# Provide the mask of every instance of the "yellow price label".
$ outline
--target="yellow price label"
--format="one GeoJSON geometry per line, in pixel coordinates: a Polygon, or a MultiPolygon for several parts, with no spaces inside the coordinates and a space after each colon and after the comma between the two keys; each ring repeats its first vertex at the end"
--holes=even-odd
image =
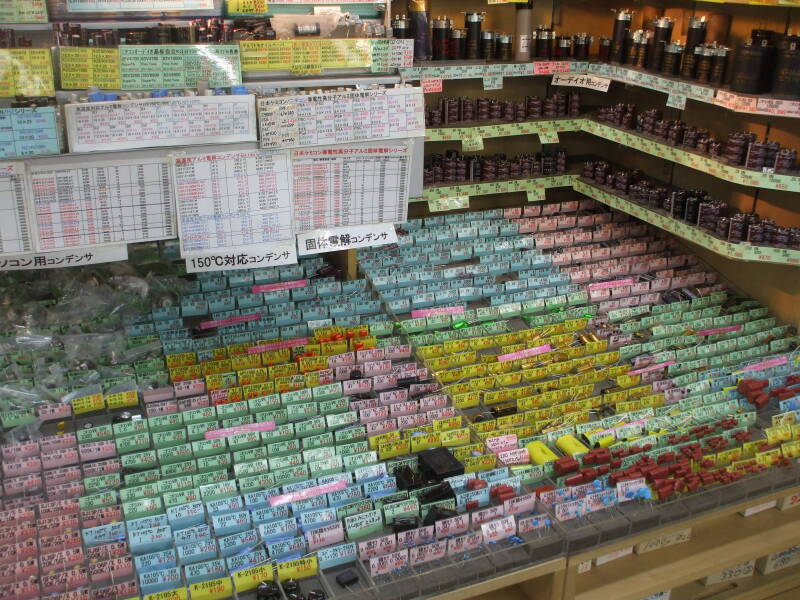
{"type": "Polygon", "coordinates": [[[406,439],[401,439],[397,440],[391,440],[378,444],[378,455],[381,460],[386,460],[386,459],[404,455],[409,453],[410,449],[410,440],[406,439]]]}
{"type": "Polygon", "coordinates": [[[144,600],[187,600],[188,594],[187,588],[182,587],[171,590],[150,594],[144,596],[144,600]]]}
{"type": "Polygon", "coordinates": [[[432,433],[420,435],[416,435],[410,438],[411,444],[411,452],[416,453],[426,449],[438,447],[441,445],[441,440],[439,432],[435,433],[432,433]]]}
{"type": "Polygon", "coordinates": [[[496,463],[496,455],[492,454],[487,455],[475,456],[466,457],[463,461],[465,473],[469,473],[493,469],[496,463]]]}
{"type": "Polygon", "coordinates": [[[318,571],[318,562],[316,556],[306,558],[298,559],[284,562],[277,565],[278,577],[280,581],[284,581],[288,579],[300,579],[316,575],[318,571]]]}
{"type": "Polygon", "coordinates": [[[451,417],[432,421],[433,429],[436,432],[442,432],[447,430],[456,429],[460,427],[462,423],[462,416],[455,416],[451,417]]]}
{"type": "Polygon", "coordinates": [[[190,585],[190,594],[192,600],[221,600],[233,596],[233,588],[231,579],[227,577],[211,580],[190,585]]]}
{"type": "Polygon", "coordinates": [[[73,413],[76,414],[81,414],[105,408],[104,398],[102,394],[99,393],[74,399],[71,401],[73,413]]]}
{"type": "Polygon", "coordinates": [[[227,11],[228,15],[265,15],[268,11],[268,5],[267,0],[227,0],[227,11]]]}
{"type": "Polygon", "coordinates": [[[273,569],[271,564],[265,564],[237,571],[232,574],[234,586],[237,593],[245,592],[256,588],[262,581],[273,581],[273,569]]]}
{"type": "Polygon", "coordinates": [[[452,429],[441,432],[440,438],[441,442],[441,445],[446,447],[461,446],[469,443],[471,438],[469,429],[465,427],[464,428],[452,429]]]}
{"type": "Polygon", "coordinates": [[[109,409],[114,409],[126,407],[137,406],[138,404],[138,392],[134,390],[129,390],[131,391],[122,392],[106,395],[105,400],[106,404],[109,409]]]}
{"type": "Polygon", "coordinates": [[[369,446],[371,450],[377,450],[381,444],[400,439],[400,432],[396,430],[384,433],[373,436],[369,438],[369,446]]]}

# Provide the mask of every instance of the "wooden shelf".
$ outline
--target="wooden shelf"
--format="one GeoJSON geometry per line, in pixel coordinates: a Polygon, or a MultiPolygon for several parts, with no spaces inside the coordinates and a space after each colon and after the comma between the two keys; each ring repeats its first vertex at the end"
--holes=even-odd
{"type": "MultiPolygon", "coordinates": [[[[790,547],[800,539],[800,521],[795,514],[772,509],[747,518],[735,513],[721,516],[711,514],[706,520],[693,525],[692,539],[688,542],[642,555],[630,555],[593,569],[577,577],[575,600],[639,600],[647,595],[681,586],[739,563],[790,547]]],[[[630,545],[630,540],[624,540],[624,545],[630,545]]]]}
{"type": "MultiPolygon", "coordinates": [[[[787,568],[768,575],[762,575],[756,571],[752,577],[742,579],[710,586],[706,586],[698,581],[694,581],[688,584],[673,588],[671,600],[769,600],[775,595],[800,587],[800,571],[796,568],[787,568]]],[[[800,590],[797,590],[793,598],[800,598],[800,590]]]]}

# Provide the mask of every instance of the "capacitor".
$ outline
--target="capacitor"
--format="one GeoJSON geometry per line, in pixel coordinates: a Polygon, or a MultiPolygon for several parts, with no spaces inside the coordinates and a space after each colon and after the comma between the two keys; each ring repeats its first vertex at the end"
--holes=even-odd
{"type": "Polygon", "coordinates": [[[732,91],[747,94],[759,94],[768,91],[772,81],[772,75],[775,59],[775,47],[770,45],[767,39],[761,37],[761,43],[757,44],[758,37],[738,46],[731,73],[730,87],[732,91]]]}
{"type": "Polygon", "coordinates": [[[428,30],[430,17],[427,8],[427,0],[408,0],[408,14],[410,23],[411,35],[414,40],[414,58],[421,61],[428,60],[431,55],[431,45],[428,30]]]}
{"type": "Polygon", "coordinates": [[[559,457],[546,445],[540,441],[535,441],[529,443],[525,446],[532,461],[537,465],[541,465],[558,460],[559,457]]]}
{"type": "Polygon", "coordinates": [[[720,86],[723,84],[725,76],[727,72],[727,68],[729,53],[729,48],[722,46],[718,46],[713,50],[711,72],[709,76],[709,83],[716,86],[720,86]]]}
{"type": "Polygon", "coordinates": [[[646,68],[651,71],[656,72],[660,70],[664,51],[667,44],[671,43],[671,38],[674,22],[670,17],[661,17],[654,20],[654,30],[647,61],[646,68]]]}
{"type": "Polygon", "coordinates": [[[677,76],[679,73],[681,63],[681,59],[684,49],[684,47],[679,43],[669,43],[664,50],[664,55],[662,60],[661,73],[668,76],[677,76]]]}
{"type": "Polygon", "coordinates": [[[411,34],[408,20],[405,15],[399,16],[395,15],[394,19],[391,24],[394,38],[399,39],[406,39],[410,38],[411,34]]]}
{"type": "Polygon", "coordinates": [[[447,53],[447,47],[450,36],[451,23],[450,20],[444,17],[439,17],[432,20],[431,38],[432,48],[432,60],[437,61],[445,60],[447,53]]]}
{"type": "Polygon", "coordinates": [[[572,36],[558,36],[555,41],[554,58],[559,59],[567,59],[572,57],[572,36]]]}
{"type": "Polygon", "coordinates": [[[495,43],[495,34],[491,31],[481,31],[481,58],[488,60],[494,60],[496,56],[495,43]]]}
{"type": "Polygon", "coordinates": [[[480,58],[480,51],[481,29],[485,13],[479,12],[466,12],[465,17],[466,41],[466,58],[472,60],[480,58]]]}
{"type": "Polygon", "coordinates": [[[648,56],[650,45],[650,40],[653,35],[651,31],[639,31],[640,35],[635,36],[634,40],[635,50],[633,66],[640,68],[644,68],[648,56]]]}
{"type": "Polygon", "coordinates": [[[608,62],[610,57],[611,38],[601,37],[599,40],[598,59],[602,62],[608,62]]]}
{"type": "Polygon", "coordinates": [[[295,36],[299,37],[320,35],[320,27],[319,23],[305,24],[301,24],[297,23],[299,24],[295,24],[294,30],[295,36]]]}
{"type": "Polygon", "coordinates": [[[573,37],[573,41],[572,45],[573,51],[573,57],[577,59],[588,59],[590,47],[592,42],[592,37],[585,33],[579,33],[573,37]]]}
{"type": "Polygon", "coordinates": [[[772,94],[778,96],[785,96],[794,99],[800,98],[800,36],[794,35],[785,35],[778,42],[776,65],[772,89],[772,94]]]}
{"type": "Polygon", "coordinates": [[[550,29],[541,27],[537,29],[536,44],[536,58],[551,59],[553,55],[553,44],[555,36],[554,32],[550,29]]]}
{"type": "Polygon", "coordinates": [[[627,35],[630,29],[630,25],[632,20],[632,12],[627,9],[621,9],[616,12],[611,40],[610,57],[611,62],[622,63],[625,55],[625,46],[627,35]]]}
{"type": "Polygon", "coordinates": [[[687,30],[687,37],[682,61],[680,75],[685,78],[693,78],[695,73],[695,66],[696,64],[694,51],[696,47],[704,43],[706,38],[707,24],[706,17],[693,17],[689,18],[687,30]]]}
{"type": "Polygon", "coordinates": [[[450,37],[448,46],[447,57],[450,60],[464,60],[466,53],[467,31],[464,29],[457,29],[455,28],[450,30],[450,37]]]}
{"type": "Polygon", "coordinates": [[[709,83],[715,50],[714,46],[702,45],[695,48],[696,67],[695,76],[698,82],[705,83],[709,83]]]}
{"type": "Polygon", "coordinates": [[[556,442],[556,446],[563,452],[568,455],[572,456],[576,454],[584,453],[590,450],[574,436],[569,434],[557,438],[556,442]]]}
{"type": "Polygon", "coordinates": [[[516,3],[515,40],[515,48],[514,61],[527,61],[531,59],[531,21],[533,9],[533,4],[532,0],[526,0],[528,1],[516,3]]]}
{"type": "Polygon", "coordinates": [[[497,34],[496,43],[496,52],[497,60],[504,61],[511,61],[512,49],[513,44],[511,35],[504,33],[497,34]]]}

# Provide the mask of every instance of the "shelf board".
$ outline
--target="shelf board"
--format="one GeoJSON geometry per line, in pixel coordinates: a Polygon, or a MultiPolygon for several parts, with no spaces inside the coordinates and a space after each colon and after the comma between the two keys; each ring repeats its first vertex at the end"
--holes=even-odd
{"type": "Polygon", "coordinates": [[[721,161],[690,150],[673,146],[647,136],[598,122],[590,118],[575,118],[543,119],[520,122],[493,124],[467,124],[448,127],[430,128],[426,130],[425,142],[460,141],[476,137],[483,138],[493,138],[523,135],[538,135],[547,143],[559,132],[584,132],[646,153],[708,174],[718,179],[742,185],[785,191],[800,192],[800,176],[794,175],[763,173],[753,170],[727,165],[721,161]]]}
{"type": "MultiPolygon", "coordinates": [[[[705,586],[699,580],[672,589],[671,600],[735,600],[767,600],[778,594],[800,587],[800,570],[793,568],[788,568],[766,575],[762,575],[757,571],[750,577],[710,586],[705,586]]],[[[798,591],[794,598],[800,597],[800,591],[798,591]]]]}
{"type": "Polygon", "coordinates": [[[589,74],[608,78],[616,81],[665,93],[669,95],[667,100],[670,106],[682,106],[687,99],[713,104],[734,112],[796,118],[800,118],[800,101],[788,101],[761,95],[742,94],[688,80],[666,77],[643,70],[617,65],[584,61],[537,61],[522,63],[502,63],[423,65],[399,69],[405,80],[434,78],[449,79],[471,79],[492,76],[510,77],[521,76],[550,75],[556,72],[578,74],[589,74]]]}
{"type": "Polygon", "coordinates": [[[712,235],[704,230],[642,206],[582,179],[577,179],[573,186],[575,190],[607,205],[627,213],[690,242],[697,244],[719,255],[735,260],[754,262],[795,265],[800,265],[800,250],[787,249],[728,242],[712,235]]]}
{"type": "Polygon", "coordinates": [[[800,539],[800,522],[794,514],[773,510],[768,510],[748,518],[732,514],[711,518],[693,527],[692,539],[688,542],[642,555],[633,554],[595,568],[577,578],[577,591],[574,600],[638,600],[650,594],[677,587],[739,563],[790,547],[800,539]]]}
{"type": "Polygon", "coordinates": [[[555,573],[566,568],[566,557],[556,559],[514,571],[474,584],[456,589],[449,592],[431,597],[426,600],[464,600],[513,586],[520,583],[555,573]]]}
{"type": "Polygon", "coordinates": [[[557,187],[573,187],[578,175],[572,174],[561,174],[563,175],[544,176],[522,179],[517,179],[458,185],[441,185],[424,188],[422,197],[409,199],[410,202],[419,202],[459,196],[476,196],[492,194],[519,192],[529,192],[529,200],[544,200],[544,190],[557,187]]]}

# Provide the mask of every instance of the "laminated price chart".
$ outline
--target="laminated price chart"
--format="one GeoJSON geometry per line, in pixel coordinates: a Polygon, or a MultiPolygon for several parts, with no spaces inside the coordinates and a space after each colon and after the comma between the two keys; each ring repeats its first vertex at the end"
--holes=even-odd
{"type": "Polygon", "coordinates": [[[220,153],[176,157],[174,161],[174,174],[177,196],[181,250],[183,254],[203,254],[217,250],[278,243],[292,238],[292,209],[288,154],[254,150],[253,151],[220,153]]]}
{"type": "Polygon", "coordinates": [[[60,150],[58,126],[55,107],[0,108],[0,158],[22,157],[47,154],[58,154],[60,150]]]}
{"type": "Polygon", "coordinates": [[[262,148],[286,148],[303,146],[332,144],[381,139],[405,138],[424,135],[424,99],[420,88],[407,87],[391,89],[335,92],[305,95],[282,96],[258,99],[259,124],[262,148]]]}
{"type": "Polygon", "coordinates": [[[186,145],[190,144],[243,142],[256,140],[255,116],[255,101],[252,95],[222,96],[147,99],[119,102],[108,102],[84,104],[67,104],[65,108],[70,151],[77,152],[119,150],[144,147],[186,145]]]}
{"type": "Polygon", "coordinates": [[[408,146],[404,144],[399,146],[376,147],[357,147],[297,150],[293,152],[294,222],[297,233],[314,229],[343,227],[355,225],[405,222],[407,211],[410,156],[408,146]]]}
{"type": "Polygon", "coordinates": [[[175,238],[172,194],[167,160],[159,158],[141,158],[93,163],[69,166],[39,166],[31,168],[30,177],[39,245],[39,250],[56,250],[117,243],[127,243],[175,238]]]}
{"type": "Polygon", "coordinates": [[[25,190],[24,167],[23,163],[0,163],[0,254],[10,254],[30,252],[33,248],[25,190]]]}

